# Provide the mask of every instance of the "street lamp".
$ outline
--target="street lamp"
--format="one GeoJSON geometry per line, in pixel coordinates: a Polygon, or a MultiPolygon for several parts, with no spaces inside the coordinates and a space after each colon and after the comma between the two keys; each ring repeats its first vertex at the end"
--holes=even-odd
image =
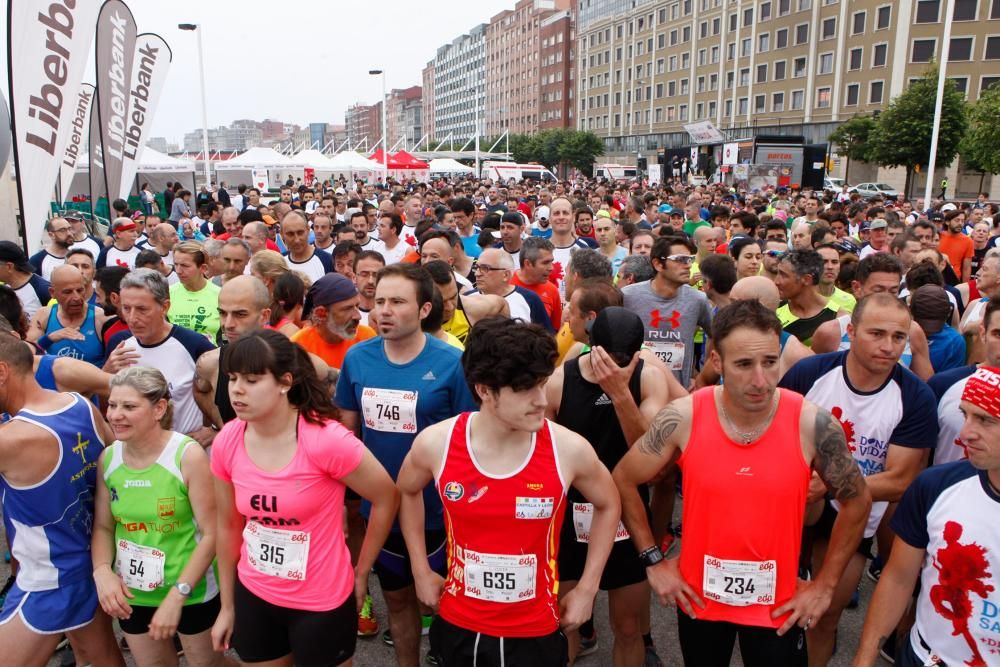
{"type": "Polygon", "coordinates": [[[180,23],[177,28],[186,31],[196,31],[197,37],[199,68],[199,74],[201,95],[202,117],[202,132],[204,159],[204,168],[207,188],[211,186],[211,169],[209,151],[207,128],[207,101],[205,83],[205,73],[201,33],[202,35],[202,31],[198,29],[200,24],[184,23],[180,23]]]}
{"type": "Polygon", "coordinates": [[[382,142],[383,146],[383,167],[385,172],[384,177],[384,184],[388,186],[388,141],[386,115],[386,83],[384,70],[378,69],[372,69],[367,73],[374,76],[381,75],[382,91],[382,104],[381,121],[383,132],[382,142]]]}

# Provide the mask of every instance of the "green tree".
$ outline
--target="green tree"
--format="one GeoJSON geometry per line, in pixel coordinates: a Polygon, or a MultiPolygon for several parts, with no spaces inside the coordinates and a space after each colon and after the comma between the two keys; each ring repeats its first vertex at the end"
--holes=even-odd
{"type": "Polygon", "coordinates": [[[511,134],[509,137],[509,147],[513,160],[518,163],[525,163],[537,160],[535,154],[536,149],[534,137],[530,135],[518,134],[511,134]]]}
{"type": "Polygon", "coordinates": [[[849,180],[849,170],[851,159],[866,162],[871,161],[871,138],[877,124],[874,118],[867,116],[856,116],[841,124],[829,137],[829,143],[837,145],[837,153],[846,158],[844,181],[849,180]]]}
{"type": "MultiPolygon", "coordinates": [[[[938,69],[937,64],[932,64],[928,69],[888,106],[878,119],[876,128],[871,140],[871,161],[886,167],[903,167],[906,171],[904,195],[909,196],[914,172],[917,167],[926,169],[929,158],[937,87],[938,69]]],[[[968,124],[965,100],[951,80],[945,82],[936,159],[937,166],[948,166],[955,158],[968,124]]],[[[933,178],[933,174],[928,174],[927,178],[933,178]]]]}
{"type": "Polygon", "coordinates": [[[992,86],[980,95],[979,100],[968,110],[969,126],[960,146],[962,156],[971,168],[981,172],[981,179],[979,188],[981,192],[986,173],[1000,174],[1000,86],[992,86]]]}
{"type": "Polygon", "coordinates": [[[596,158],[604,153],[604,142],[593,133],[585,131],[572,131],[567,133],[560,148],[560,155],[563,162],[577,169],[584,174],[589,176],[592,172],[594,162],[596,158]]]}

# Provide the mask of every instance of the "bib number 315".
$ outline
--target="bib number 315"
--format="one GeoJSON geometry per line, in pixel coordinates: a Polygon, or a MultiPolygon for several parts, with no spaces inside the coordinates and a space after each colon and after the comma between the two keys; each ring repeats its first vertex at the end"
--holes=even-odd
{"type": "Polygon", "coordinates": [[[261,526],[254,522],[248,522],[244,528],[243,536],[247,552],[247,561],[254,569],[263,574],[290,580],[303,581],[306,576],[309,548],[309,533],[304,531],[277,530],[261,526]]]}

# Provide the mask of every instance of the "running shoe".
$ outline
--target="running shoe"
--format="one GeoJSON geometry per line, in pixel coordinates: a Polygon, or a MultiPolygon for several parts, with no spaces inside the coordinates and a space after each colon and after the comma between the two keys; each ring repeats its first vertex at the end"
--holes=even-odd
{"type": "Polygon", "coordinates": [[[872,560],[867,569],[866,574],[869,579],[877,583],[879,581],[883,567],[883,562],[880,556],[876,556],[872,560]]]}
{"type": "Polygon", "coordinates": [[[362,609],[358,615],[358,623],[357,636],[366,638],[374,636],[378,633],[379,625],[372,606],[372,599],[370,595],[366,595],[363,604],[362,609]]]}
{"type": "Polygon", "coordinates": [[[395,646],[391,635],[390,630],[386,629],[381,635],[382,643],[387,646],[391,647],[395,646]]]}
{"type": "Polygon", "coordinates": [[[896,642],[896,637],[893,635],[888,638],[882,645],[879,652],[880,656],[886,661],[891,664],[895,664],[896,642]]]}
{"type": "Polygon", "coordinates": [[[663,663],[656,651],[654,646],[646,646],[645,651],[643,667],[663,667],[663,663]]]}
{"type": "Polygon", "coordinates": [[[581,635],[580,650],[576,657],[583,657],[595,653],[598,649],[598,641],[596,632],[596,628],[592,635],[586,636],[581,635]]]}

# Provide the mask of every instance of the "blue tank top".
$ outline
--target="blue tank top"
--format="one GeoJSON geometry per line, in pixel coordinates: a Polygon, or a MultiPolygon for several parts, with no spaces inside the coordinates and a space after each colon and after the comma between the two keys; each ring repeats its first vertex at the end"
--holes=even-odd
{"type": "Polygon", "coordinates": [[[39,357],[39,364],[35,372],[35,379],[42,388],[54,391],[59,391],[54,374],[54,364],[56,357],[50,354],[46,354],[39,357]]]}
{"type": "MultiPolygon", "coordinates": [[[[71,357],[88,362],[98,367],[102,367],[104,363],[104,350],[101,338],[96,330],[95,319],[95,306],[88,304],[86,317],[79,331],[86,337],[84,341],[68,340],[61,340],[51,345],[46,352],[51,355],[56,356],[71,357]]],[[[47,335],[64,328],[57,318],[58,304],[54,304],[50,311],[45,333],[47,335]]]]}
{"type": "Polygon", "coordinates": [[[54,413],[37,413],[24,408],[11,419],[35,425],[55,436],[60,448],[59,460],[51,474],[42,482],[27,488],[13,486],[0,474],[0,486],[3,496],[3,517],[13,556],[20,562],[16,585],[25,591],[45,591],[86,580],[93,575],[90,549],[94,510],[94,493],[97,480],[97,462],[104,444],[97,432],[90,403],[77,394],[69,394],[75,400],[68,406],[54,413]]]}

